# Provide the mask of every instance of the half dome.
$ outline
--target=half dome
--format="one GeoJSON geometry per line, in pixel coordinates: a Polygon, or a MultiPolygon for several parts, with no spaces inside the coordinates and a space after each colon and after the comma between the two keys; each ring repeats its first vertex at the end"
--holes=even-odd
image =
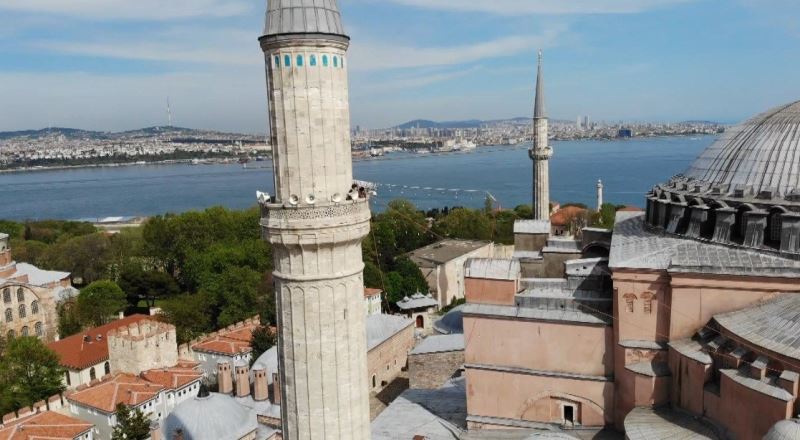
{"type": "Polygon", "coordinates": [[[765,191],[784,196],[795,190],[800,190],[800,100],[765,112],[725,132],[718,140],[702,153],[685,174],[689,178],[732,190],[738,187],[747,189],[756,196],[765,191]]]}

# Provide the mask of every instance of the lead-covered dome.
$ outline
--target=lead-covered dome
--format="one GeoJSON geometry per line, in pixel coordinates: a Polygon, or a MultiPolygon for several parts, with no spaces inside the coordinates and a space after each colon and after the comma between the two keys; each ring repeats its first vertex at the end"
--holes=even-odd
{"type": "Polygon", "coordinates": [[[215,393],[209,393],[202,389],[197,397],[182,403],[169,415],[164,425],[163,432],[166,438],[170,438],[178,431],[182,432],[184,440],[238,440],[254,432],[259,427],[255,414],[238,403],[231,396],[215,393]]]}
{"type": "Polygon", "coordinates": [[[745,187],[755,196],[769,190],[777,195],[784,196],[795,190],[800,190],[800,100],[765,112],[725,132],[718,140],[702,153],[685,174],[689,178],[719,186],[728,185],[731,190],[738,186],[745,187]]]}
{"type": "Polygon", "coordinates": [[[265,22],[264,35],[269,36],[287,34],[302,34],[306,33],[329,34],[345,36],[340,12],[336,0],[267,0],[267,10],[265,22]]]}
{"type": "Polygon", "coordinates": [[[774,425],[764,438],[764,440],[795,440],[800,439],[800,420],[796,419],[791,420],[783,420],[774,425]]]}

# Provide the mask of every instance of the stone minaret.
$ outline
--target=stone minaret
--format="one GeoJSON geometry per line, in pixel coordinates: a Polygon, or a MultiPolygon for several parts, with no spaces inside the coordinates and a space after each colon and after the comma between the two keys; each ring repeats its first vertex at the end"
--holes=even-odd
{"type": "Polygon", "coordinates": [[[553,150],[548,144],[548,119],[545,112],[544,82],[543,75],[543,56],[540,50],[539,58],[533,125],[533,145],[528,154],[533,161],[533,212],[535,220],[549,220],[550,216],[549,175],[549,161],[553,154],[553,150]]]}
{"type": "Polygon", "coordinates": [[[602,180],[598,180],[597,187],[597,212],[601,211],[603,203],[604,203],[604,196],[603,192],[604,190],[604,186],[602,182],[602,180]]]}
{"type": "Polygon", "coordinates": [[[264,36],[259,40],[265,56],[275,180],[275,196],[260,194],[264,237],[273,245],[275,265],[274,278],[278,311],[280,384],[283,438],[289,440],[343,439],[364,440],[369,438],[369,406],[368,401],[365,317],[363,311],[363,266],[361,242],[369,232],[370,212],[368,201],[353,189],[347,66],[348,37],[344,32],[336,0],[269,0],[264,36]]]}

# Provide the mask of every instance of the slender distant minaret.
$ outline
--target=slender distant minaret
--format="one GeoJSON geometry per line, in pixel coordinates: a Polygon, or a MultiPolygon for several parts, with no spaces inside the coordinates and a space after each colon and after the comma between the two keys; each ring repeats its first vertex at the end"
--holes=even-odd
{"type": "Polygon", "coordinates": [[[598,180],[597,187],[597,212],[601,211],[604,200],[603,194],[604,186],[602,182],[602,180],[598,180]]]}
{"type": "Polygon", "coordinates": [[[539,51],[538,70],[535,101],[533,125],[533,144],[528,154],[533,161],[533,212],[535,220],[549,220],[550,216],[549,173],[549,161],[553,154],[553,150],[548,144],[548,120],[545,110],[544,81],[543,74],[543,53],[539,51]]]}
{"type": "Polygon", "coordinates": [[[275,266],[274,274],[279,334],[278,344],[281,391],[282,437],[287,440],[369,440],[369,406],[365,315],[363,311],[363,264],[361,242],[368,233],[371,216],[366,194],[353,187],[347,61],[346,54],[350,40],[343,30],[340,12],[335,0],[269,0],[264,36],[259,39],[265,56],[275,185],[275,196],[260,195],[264,236],[273,246],[275,266]]]}

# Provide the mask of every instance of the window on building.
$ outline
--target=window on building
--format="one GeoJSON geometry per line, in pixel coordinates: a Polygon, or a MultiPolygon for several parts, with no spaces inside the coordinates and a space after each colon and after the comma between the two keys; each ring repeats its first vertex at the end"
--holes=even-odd
{"type": "Polygon", "coordinates": [[[287,54],[287,55],[284,56],[284,67],[288,68],[291,67],[291,56],[287,54]]]}
{"type": "Polygon", "coordinates": [[[42,337],[43,335],[43,326],[42,322],[36,322],[35,325],[35,332],[37,337],[42,337]]]}
{"type": "Polygon", "coordinates": [[[329,59],[327,55],[323,55],[322,58],[323,65],[324,67],[328,67],[329,65],[329,59]]]}
{"type": "Polygon", "coordinates": [[[94,367],[92,367],[91,369],[90,367],[89,373],[90,379],[91,381],[96,380],[96,372],[94,367]]]}
{"type": "Polygon", "coordinates": [[[317,66],[317,60],[316,55],[311,55],[310,58],[310,66],[317,66]]]}
{"type": "Polygon", "coordinates": [[[643,310],[645,314],[651,314],[652,312],[652,303],[655,296],[651,293],[647,292],[641,295],[641,299],[643,300],[643,310]]]}
{"type": "Polygon", "coordinates": [[[105,362],[104,367],[104,373],[105,375],[109,375],[111,372],[110,368],[110,364],[109,362],[105,362]]]}
{"type": "Polygon", "coordinates": [[[623,298],[625,302],[627,312],[632,313],[634,312],[634,305],[637,298],[635,294],[626,294],[623,298]]]}
{"type": "Polygon", "coordinates": [[[24,292],[22,288],[18,288],[17,291],[17,301],[20,302],[24,302],[25,300],[24,292]]]}
{"type": "Polygon", "coordinates": [[[372,378],[372,388],[375,388],[377,385],[377,379],[376,375],[373,375],[372,378]]]}
{"type": "Polygon", "coordinates": [[[26,318],[27,314],[26,312],[26,308],[25,304],[20,304],[18,307],[19,315],[20,319],[22,319],[26,318]]]}
{"type": "Polygon", "coordinates": [[[334,67],[338,67],[339,63],[338,62],[338,58],[339,57],[335,56],[333,58],[333,65],[334,67]]]}
{"type": "Polygon", "coordinates": [[[304,63],[304,59],[303,55],[297,55],[296,59],[296,63],[297,67],[303,67],[304,63]]]}
{"type": "Polygon", "coordinates": [[[29,336],[29,330],[28,326],[24,326],[21,330],[21,335],[22,337],[26,337],[29,336]]]}
{"type": "Polygon", "coordinates": [[[3,291],[3,299],[4,303],[11,303],[11,291],[9,288],[5,288],[3,291]]]}
{"type": "Polygon", "coordinates": [[[341,68],[344,68],[345,66],[345,59],[343,56],[341,59],[341,68]]]}
{"type": "Polygon", "coordinates": [[[280,66],[280,56],[275,55],[277,56],[274,57],[274,62],[275,66],[273,67],[279,68],[280,66]]]}
{"type": "Polygon", "coordinates": [[[12,322],[13,320],[13,312],[11,308],[7,308],[5,312],[5,321],[8,322],[12,322]]]}
{"type": "Polygon", "coordinates": [[[33,314],[34,315],[39,313],[39,305],[38,301],[33,301],[31,304],[31,314],[33,314]]]}
{"type": "Polygon", "coordinates": [[[67,371],[65,374],[65,382],[67,386],[71,386],[71,382],[70,373],[67,371]]]}

